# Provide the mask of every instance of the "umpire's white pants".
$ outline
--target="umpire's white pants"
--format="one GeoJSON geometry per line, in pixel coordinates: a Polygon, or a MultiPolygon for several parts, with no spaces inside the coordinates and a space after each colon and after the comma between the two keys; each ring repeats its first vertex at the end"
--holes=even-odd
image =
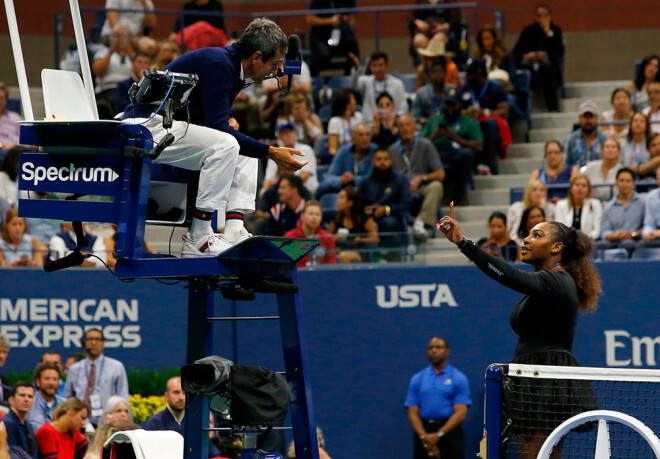
{"type": "MultiPolygon", "coordinates": [[[[210,128],[175,120],[170,131],[175,137],[174,143],[165,149],[154,162],[200,172],[199,186],[195,207],[206,212],[234,210],[249,213],[254,212],[258,177],[258,159],[238,155],[240,148],[236,139],[230,134],[210,128]]],[[[168,132],[162,127],[162,116],[157,116],[143,125],[151,131],[154,141],[159,142],[168,132]]],[[[127,123],[141,123],[147,120],[146,118],[126,119],[127,123]]]]}

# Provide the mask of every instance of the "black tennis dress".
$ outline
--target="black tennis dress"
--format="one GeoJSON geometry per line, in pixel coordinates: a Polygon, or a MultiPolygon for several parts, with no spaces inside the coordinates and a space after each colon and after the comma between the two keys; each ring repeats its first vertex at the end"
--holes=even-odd
{"type": "MultiPolygon", "coordinates": [[[[514,308],[510,318],[511,325],[519,338],[511,363],[538,365],[567,366],[580,366],[571,351],[577,325],[579,299],[576,285],[569,272],[548,270],[529,272],[521,270],[502,260],[487,253],[474,243],[468,242],[462,249],[463,253],[486,274],[500,283],[525,295],[514,308]]],[[[503,384],[503,395],[505,430],[513,429],[514,434],[530,435],[536,432],[550,432],[562,422],[576,414],[589,410],[598,409],[590,383],[571,380],[516,378],[509,376],[503,384]]]]}

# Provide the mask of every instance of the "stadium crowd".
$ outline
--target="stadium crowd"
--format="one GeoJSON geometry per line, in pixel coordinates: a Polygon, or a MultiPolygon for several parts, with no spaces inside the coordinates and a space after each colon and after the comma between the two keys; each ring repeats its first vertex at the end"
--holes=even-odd
{"type": "MultiPolygon", "coordinates": [[[[308,164],[294,174],[279,170],[273,161],[262,164],[257,209],[247,224],[252,233],[296,237],[318,237],[323,245],[314,255],[300,262],[300,267],[321,263],[402,260],[409,240],[421,243],[434,236],[442,202],[469,206],[468,189],[475,186],[474,175],[498,174],[501,161],[516,161],[506,155],[512,140],[510,122],[529,117],[529,108],[518,76],[522,74],[549,112],[558,111],[564,51],[561,28],[553,22],[550,7],[540,4],[535,10],[535,20],[523,30],[513,50],[505,49],[499,30],[489,26],[477,31],[473,56],[467,55],[461,43],[466,34],[449,10],[420,9],[407,18],[411,34],[410,55],[417,68],[415,75],[392,75],[387,52],[377,51],[362,60],[352,14],[308,15],[309,34],[305,47],[312,52],[286,97],[280,91],[288,77],[266,80],[261,87],[249,86],[237,96],[233,111],[241,132],[304,152],[308,164]]],[[[654,55],[643,58],[629,86],[613,91],[610,110],[602,110],[589,99],[580,104],[576,128],[561,141],[546,142],[543,163],[531,175],[522,200],[512,203],[506,215],[496,213],[488,218],[489,235],[482,240],[484,248],[515,262],[520,256],[516,249],[533,223],[553,219],[585,231],[604,248],[627,248],[660,244],[660,210],[658,192],[636,193],[635,184],[660,181],[660,57],[654,55]]],[[[107,15],[89,46],[100,117],[113,118],[129,104],[127,90],[149,68],[162,69],[184,51],[207,46],[224,46],[232,41],[221,16],[208,16],[209,12],[223,12],[219,0],[193,0],[185,4],[183,20],[177,20],[169,37],[153,38],[156,19],[153,0],[106,0],[107,15]]],[[[42,266],[45,260],[61,257],[77,245],[71,225],[43,219],[23,219],[16,214],[18,155],[31,147],[18,145],[18,114],[7,109],[8,88],[0,83],[0,266],[42,266]]],[[[112,266],[116,227],[99,225],[85,228],[89,246],[96,256],[84,261],[90,267],[112,266]]],[[[354,0],[336,1],[312,0],[310,9],[355,7],[354,0]]],[[[67,52],[62,67],[79,70],[79,58],[67,52]]],[[[33,193],[32,199],[49,199],[49,194],[33,193]]]]}

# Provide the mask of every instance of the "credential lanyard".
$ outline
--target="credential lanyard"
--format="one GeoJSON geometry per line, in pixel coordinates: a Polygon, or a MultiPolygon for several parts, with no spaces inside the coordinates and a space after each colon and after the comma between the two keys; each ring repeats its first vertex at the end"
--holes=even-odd
{"type": "Polygon", "coordinates": [[[473,90],[471,88],[470,91],[471,97],[473,105],[476,107],[481,108],[480,106],[480,102],[483,97],[484,97],[489,84],[489,80],[486,80],[486,81],[481,90],[479,94],[479,98],[477,100],[475,94],[473,90]]]}

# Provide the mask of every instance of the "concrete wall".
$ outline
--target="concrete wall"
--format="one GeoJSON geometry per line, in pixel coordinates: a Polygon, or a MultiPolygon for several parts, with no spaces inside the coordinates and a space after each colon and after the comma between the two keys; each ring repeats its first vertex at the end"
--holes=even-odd
{"type": "MultiPolygon", "coordinates": [[[[655,44],[660,37],[660,29],[655,24],[660,12],[660,2],[649,0],[637,0],[633,2],[598,0],[587,0],[577,3],[566,0],[551,1],[556,22],[563,28],[567,44],[566,81],[587,81],[631,78],[634,61],[649,53],[658,52],[655,44]]],[[[35,8],[35,2],[15,1],[30,84],[38,86],[40,69],[53,65],[53,14],[68,7],[68,2],[61,0],[38,1],[39,8],[35,8]]],[[[408,72],[412,70],[408,53],[408,32],[405,26],[406,13],[383,13],[380,19],[381,48],[391,54],[393,71],[408,72]]],[[[483,2],[503,9],[505,21],[505,41],[509,49],[513,47],[519,30],[532,21],[535,0],[516,0],[502,4],[501,0],[487,0],[483,2]]],[[[224,0],[225,8],[227,12],[244,12],[306,9],[310,3],[306,1],[284,2],[280,0],[224,0]]],[[[16,76],[11,54],[4,9],[0,9],[0,80],[16,86],[16,76]]],[[[363,55],[373,51],[374,21],[373,14],[358,15],[358,34],[363,55]]],[[[279,22],[287,33],[306,27],[302,18],[284,18],[279,22]]],[[[358,6],[409,4],[409,0],[358,0],[358,6]]],[[[161,17],[155,36],[166,37],[175,18],[161,17]]],[[[158,8],[178,10],[184,0],[158,0],[158,8]]],[[[246,24],[245,20],[227,19],[229,30],[239,30],[246,24]]],[[[103,6],[104,0],[81,0],[82,6],[103,6]]],[[[480,25],[493,22],[493,16],[482,12],[479,21],[480,25]]],[[[68,20],[65,24],[65,35],[72,36],[72,29],[68,20]]],[[[92,21],[90,15],[85,15],[85,25],[92,21]]],[[[473,15],[469,10],[465,15],[471,22],[473,15]]],[[[65,39],[63,50],[72,42],[65,39]]]]}

